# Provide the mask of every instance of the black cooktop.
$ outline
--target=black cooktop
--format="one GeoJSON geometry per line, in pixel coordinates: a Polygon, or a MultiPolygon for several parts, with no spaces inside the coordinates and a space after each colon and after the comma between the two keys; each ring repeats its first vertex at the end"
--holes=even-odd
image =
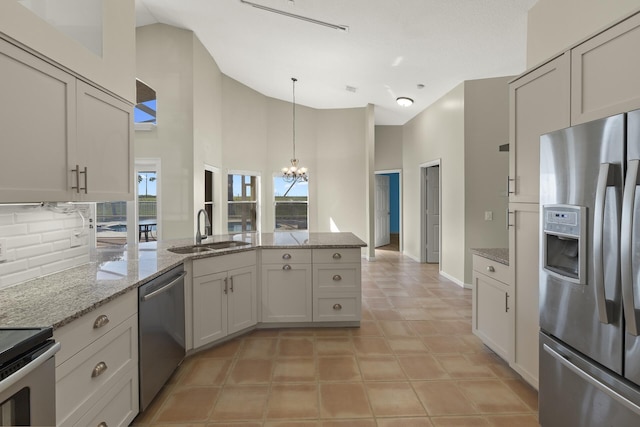
{"type": "Polygon", "coordinates": [[[38,347],[44,343],[52,337],[52,327],[45,327],[43,328],[0,328],[0,368],[33,349],[38,347]]]}

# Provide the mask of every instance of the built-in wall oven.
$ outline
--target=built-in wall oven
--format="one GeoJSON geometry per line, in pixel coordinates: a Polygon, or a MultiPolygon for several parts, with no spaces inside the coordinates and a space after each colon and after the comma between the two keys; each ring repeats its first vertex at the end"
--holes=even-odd
{"type": "Polygon", "coordinates": [[[52,337],[52,328],[22,328],[0,329],[0,426],[54,426],[56,421],[55,380],[55,363],[54,356],[60,348],[60,343],[55,343],[52,337]]]}

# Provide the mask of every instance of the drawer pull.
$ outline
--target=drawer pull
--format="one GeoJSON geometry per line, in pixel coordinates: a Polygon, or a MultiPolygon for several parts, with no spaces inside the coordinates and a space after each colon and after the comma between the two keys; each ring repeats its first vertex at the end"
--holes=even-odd
{"type": "Polygon", "coordinates": [[[91,375],[92,378],[95,378],[101,375],[107,370],[107,366],[105,362],[102,361],[97,364],[94,368],[91,375]]]}
{"type": "Polygon", "coordinates": [[[93,327],[94,329],[98,329],[108,324],[110,320],[109,320],[108,316],[104,315],[99,315],[94,322],[93,327]]]}
{"type": "Polygon", "coordinates": [[[291,270],[291,266],[289,264],[285,264],[282,268],[282,269],[287,271],[290,270],[291,270]]]}
{"type": "Polygon", "coordinates": [[[332,257],[334,258],[332,259],[338,260],[342,258],[341,254],[339,253],[334,253],[332,257]]]}
{"type": "Polygon", "coordinates": [[[291,259],[291,255],[288,253],[284,253],[286,254],[283,254],[282,258],[286,260],[287,260],[291,259]]]}
{"type": "Polygon", "coordinates": [[[336,274],[336,275],[333,276],[333,281],[338,281],[342,280],[342,277],[341,276],[336,274]]]}
{"type": "Polygon", "coordinates": [[[486,268],[488,272],[495,272],[495,268],[493,266],[489,266],[486,268]]]}
{"type": "Polygon", "coordinates": [[[96,426],[99,427],[108,427],[108,424],[107,423],[103,421],[103,422],[100,423],[96,426]]]}
{"type": "Polygon", "coordinates": [[[333,305],[333,309],[336,310],[340,310],[342,309],[342,305],[338,303],[337,303],[333,305]]]}

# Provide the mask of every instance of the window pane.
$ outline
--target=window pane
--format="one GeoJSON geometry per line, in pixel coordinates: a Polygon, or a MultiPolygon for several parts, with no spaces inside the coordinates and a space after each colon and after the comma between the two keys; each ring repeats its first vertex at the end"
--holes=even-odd
{"type": "Polygon", "coordinates": [[[308,202],[308,182],[297,180],[292,183],[291,182],[287,182],[281,177],[274,177],[274,192],[276,203],[282,201],[291,201],[308,202]]]}
{"type": "Polygon", "coordinates": [[[139,224],[138,237],[140,242],[144,241],[155,240],[157,237],[157,175],[156,171],[140,171],[138,174],[138,226],[139,224]]]}
{"type": "Polygon", "coordinates": [[[241,175],[228,175],[228,202],[237,201],[256,201],[257,185],[257,176],[241,175]]]}
{"type": "Polygon", "coordinates": [[[231,203],[228,204],[228,232],[232,233],[243,232],[256,231],[257,223],[256,225],[257,203],[231,203]]]}
{"type": "Polygon", "coordinates": [[[277,231],[294,230],[304,230],[308,229],[307,220],[307,203],[299,203],[277,202],[275,212],[275,227],[277,231]]]}

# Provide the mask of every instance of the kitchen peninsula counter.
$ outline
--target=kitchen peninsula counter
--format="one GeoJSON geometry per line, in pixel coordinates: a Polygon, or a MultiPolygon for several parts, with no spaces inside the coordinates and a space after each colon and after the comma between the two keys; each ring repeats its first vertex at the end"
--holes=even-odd
{"type": "Polygon", "coordinates": [[[194,245],[192,239],[140,243],[134,250],[99,249],[92,253],[92,261],[84,265],[28,281],[0,290],[0,327],[21,327],[52,326],[56,329],[147,282],[189,259],[207,258],[262,248],[298,248],[302,249],[335,248],[359,248],[367,245],[352,233],[278,232],[258,234],[254,233],[210,236],[203,244],[233,240],[247,242],[246,246],[215,250],[194,254],[177,254],[169,251],[170,248],[194,245]]]}
{"type": "Polygon", "coordinates": [[[487,259],[509,266],[509,252],[508,248],[472,248],[471,250],[472,254],[480,256],[487,259]]]}

